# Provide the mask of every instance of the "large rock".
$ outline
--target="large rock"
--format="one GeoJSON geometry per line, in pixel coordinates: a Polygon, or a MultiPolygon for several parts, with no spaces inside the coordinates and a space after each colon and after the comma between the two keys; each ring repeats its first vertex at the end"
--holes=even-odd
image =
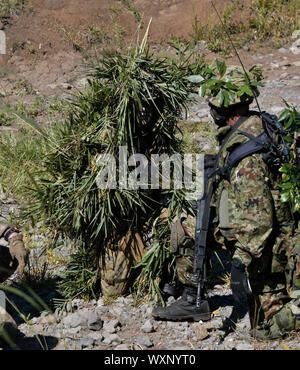
{"type": "Polygon", "coordinates": [[[298,55],[300,54],[300,38],[298,38],[292,45],[290,48],[290,50],[293,54],[298,55]]]}
{"type": "Polygon", "coordinates": [[[78,313],[72,313],[67,316],[62,320],[65,327],[69,327],[74,328],[78,326],[85,326],[87,323],[87,319],[78,313]]]}
{"type": "Polygon", "coordinates": [[[300,36],[300,30],[295,30],[292,35],[291,38],[294,39],[299,38],[300,36]]]}
{"type": "Polygon", "coordinates": [[[153,324],[153,320],[150,319],[145,322],[141,328],[142,331],[146,333],[150,333],[155,331],[153,324]]]}
{"type": "Polygon", "coordinates": [[[117,332],[117,328],[121,326],[121,324],[119,320],[117,319],[113,319],[115,320],[112,320],[104,322],[103,329],[108,333],[113,334],[117,332]]]}
{"type": "Polygon", "coordinates": [[[153,346],[153,343],[150,337],[148,336],[140,336],[136,338],[136,342],[141,345],[141,346],[146,347],[148,348],[153,346]]]}
{"type": "Polygon", "coordinates": [[[91,312],[88,318],[88,328],[91,330],[97,331],[101,329],[103,326],[103,322],[99,316],[94,312],[91,312]]]}

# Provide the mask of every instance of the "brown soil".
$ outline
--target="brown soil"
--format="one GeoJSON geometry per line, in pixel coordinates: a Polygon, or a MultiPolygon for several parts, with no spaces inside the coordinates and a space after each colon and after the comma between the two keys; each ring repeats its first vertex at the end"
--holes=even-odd
{"type": "MultiPolygon", "coordinates": [[[[77,79],[81,68],[82,54],[77,47],[92,48],[97,44],[90,43],[86,31],[89,27],[97,31],[97,36],[104,42],[111,43],[119,36],[119,42],[135,42],[138,36],[142,37],[150,19],[152,19],[149,37],[149,43],[156,44],[164,44],[173,37],[191,38],[195,17],[202,24],[216,22],[217,17],[211,5],[211,0],[68,0],[25,0],[26,10],[0,22],[0,28],[4,29],[7,39],[7,55],[0,55],[0,68],[4,66],[4,71],[0,69],[0,93],[9,91],[13,96],[13,85],[21,79],[25,79],[39,92],[52,95],[63,91],[77,79]],[[127,9],[123,3],[131,4],[142,17],[143,29],[138,30],[138,23],[133,11],[127,9]]],[[[278,59],[283,64],[280,68],[287,69],[291,75],[297,74],[300,69],[292,64],[298,60],[298,55],[288,54],[287,56],[269,48],[264,44],[262,48],[258,44],[257,53],[267,56],[258,60],[255,52],[250,53],[244,50],[240,50],[241,56],[247,67],[257,62],[262,63],[266,78],[278,78],[278,69],[269,66],[272,60],[278,59]],[[284,65],[289,63],[288,68],[284,65]]],[[[239,1],[239,8],[235,18],[242,22],[244,16],[243,9],[251,0],[239,1]]],[[[215,0],[214,3],[221,13],[226,6],[236,3],[232,0],[215,0]]],[[[232,52],[227,56],[229,64],[238,63],[236,56],[232,52]]],[[[206,49],[203,54],[210,59],[216,56],[206,49]]]]}
{"type": "MultiPolygon", "coordinates": [[[[55,54],[61,51],[73,51],[73,47],[70,42],[70,38],[76,39],[80,30],[84,30],[89,26],[101,27],[108,36],[113,33],[116,23],[125,30],[127,40],[135,41],[137,37],[138,23],[132,11],[127,10],[120,0],[65,0],[26,0],[27,11],[11,18],[5,26],[5,30],[7,37],[7,49],[13,49],[20,52],[25,49],[29,52],[29,57],[43,57],[55,54]]],[[[214,22],[216,18],[209,0],[131,0],[126,2],[134,6],[142,17],[144,28],[152,17],[152,23],[149,40],[153,42],[160,42],[164,40],[169,40],[172,36],[188,38],[193,31],[193,25],[196,17],[201,23],[214,22]]],[[[216,5],[220,11],[226,6],[231,4],[233,0],[215,0],[216,5]]],[[[1,59],[9,60],[9,56],[1,59]]],[[[250,1],[245,0],[243,4],[250,1]]]]}

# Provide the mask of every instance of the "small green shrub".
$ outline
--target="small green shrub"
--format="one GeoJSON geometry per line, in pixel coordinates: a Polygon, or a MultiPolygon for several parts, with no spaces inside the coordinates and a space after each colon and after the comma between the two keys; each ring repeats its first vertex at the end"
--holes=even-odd
{"type": "MultiPolygon", "coordinates": [[[[298,14],[300,7],[299,0],[253,0],[251,4],[246,6],[238,1],[227,7],[220,14],[223,25],[219,22],[215,23],[209,18],[207,23],[201,23],[195,16],[192,26],[193,31],[190,36],[192,40],[196,43],[201,40],[206,40],[209,50],[215,52],[221,52],[227,55],[232,49],[227,35],[228,33],[237,46],[241,47],[247,43],[255,40],[264,41],[272,39],[274,45],[281,45],[280,40],[291,35],[294,30],[299,28],[299,18],[298,14]],[[240,19],[248,19],[244,22],[240,19]]],[[[213,19],[218,18],[215,13],[213,19]]],[[[213,7],[210,11],[214,12],[213,7]]]]}
{"type": "Polygon", "coordinates": [[[255,0],[250,7],[250,13],[249,26],[252,31],[252,38],[258,40],[264,40],[273,37],[286,37],[291,35],[294,30],[298,28],[299,24],[298,15],[298,11],[300,8],[300,4],[298,0],[255,0]]]}
{"type": "Polygon", "coordinates": [[[11,115],[8,114],[4,112],[0,112],[0,126],[8,126],[12,125],[12,124],[14,120],[11,116],[11,115]]]}
{"type": "Polygon", "coordinates": [[[23,127],[22,132],[18,134],[14,133],[2,133],[0,137],[0,161],[1,183],[5,192],[23,203],[29,201],[30,192],[29,190],[32,186],[32,182],[31,175],[41,170],[41,159],[43,158],[45,151],[45,144],[38,135],[33,135],[31,130],[28,130],[23,127]]]}
{"type": "Polygon", "coordinates": [[[210,17],[206,25],[201,23],[196,16],[192,25],[192,32],[190,35],[191,39],[196,43],[201,40],[206,40],[209,50],[213,52],[221,52],[228,53],[230,49],[230,43],[226,34],[224,30],[225,25],[227,31],[232,35],[237,35],[244,31],[244,27],[243,23],[234,18],[234,13],[238,7],[235,3],[230,6],[226,7],[221,14],[221,18],[224,25],[213,23],[210,17]]]}
{"type": "Polygon", "coordinates": [[[22,0],[1,0],[0,5],[0,19],[3,18],[12,16],[16,11],[23,8],[24,4],[23,5],[24,1],[22,0]]]}

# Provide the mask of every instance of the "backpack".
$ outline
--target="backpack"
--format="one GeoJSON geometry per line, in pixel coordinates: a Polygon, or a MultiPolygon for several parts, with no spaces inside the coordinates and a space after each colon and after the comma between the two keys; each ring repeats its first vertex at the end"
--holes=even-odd
{"type": "MultiPolygon", "coordinates": [[[[272,171],[278,171],[283,164],[290,162],[290,145],[285,140],[285,136],[287,136],[289,132],[283,128],[284,121],[280,121],[276,115],[272,115],[266,112],[259,113],[257,112],[250,112],[253,114],[260,116],[262,119],[264,130],[262,134],[255,136],[240,130],[239,133],[249,138],[247,142],[243,143],[233,150],[229,156],[226,166],[216,169],[215,173],[228,180],[229,181],[232,168],[238,164],[241,160],[254,153],[263,152],[263,159],[264,161],[272,171]]],[[[244,121],[243,119],[241,122],[238,121],[234,131],[236,131],[244,121]]],[[[228,134],[231,136],[233,130],[228,134]]]]}

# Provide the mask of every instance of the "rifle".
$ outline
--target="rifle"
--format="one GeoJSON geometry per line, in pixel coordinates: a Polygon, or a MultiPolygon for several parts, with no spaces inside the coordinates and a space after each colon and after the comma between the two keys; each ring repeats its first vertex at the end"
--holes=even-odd
{"type": "Polygon", "coordinates": [[[201,297],[202,289],[206,281],[206,259],[207,255],[206,251],[207,245],[207,236],[213,221],[214,213],[214,208],[211,204],[212,195],[218,183],[216,180],[216,176],[220,174],[220,170],[218,167],[219,157],[223,148],[230,138],[248,118],[249,117],[241,117],[231,128],[231,129],[224,139],[218,155],[205,155],[204,160],[203,192],[202,197],[197,200],[197,213],[195,235],[194,260],[194,265],[193,272],[197,282],[198,283],[197,288],[196,309],[200,309],[201,297]]]}
{"type": "Polygon", "coordinates": [[[197,290],[196,309],[200,309],[201,297],[201,292],[206,280],[206,251],[207,237],[212,221],[212,213],[211,200],[214,188],[215,176],[213,173],[216,167],[216,155],[205,155],[204,160],[204,167],[203,192],[202,197],[197,200],[197,214],[195,236],[194,263],[194,275],[197,279],[198,283],[197,290]]]}

